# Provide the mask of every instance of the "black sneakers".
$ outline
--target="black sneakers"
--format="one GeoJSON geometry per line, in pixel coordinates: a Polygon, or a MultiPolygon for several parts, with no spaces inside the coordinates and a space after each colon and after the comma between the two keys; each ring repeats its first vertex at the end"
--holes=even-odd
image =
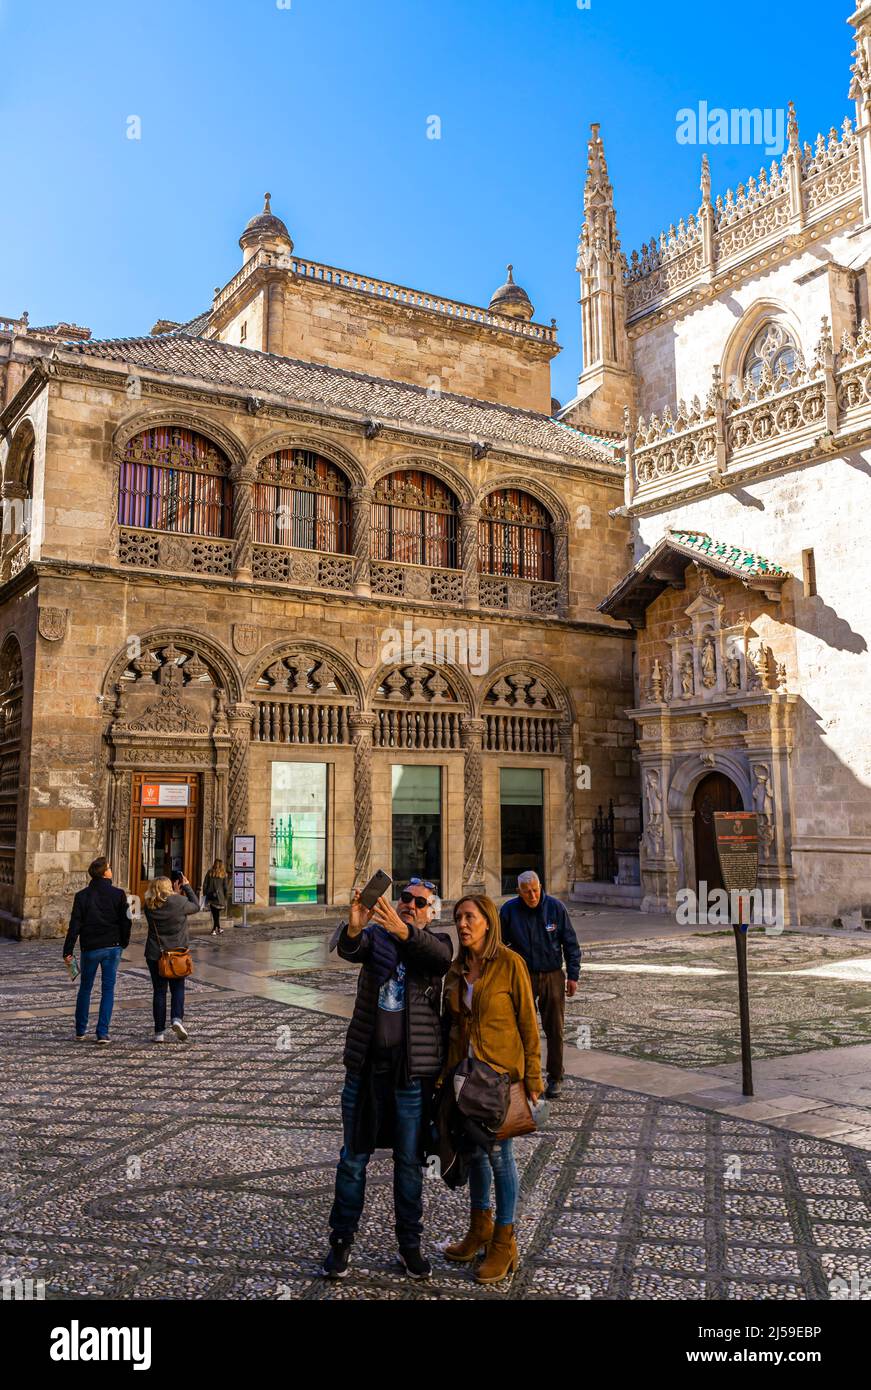
{"type": "Polygon", "coordinates": [[[554,1080],[548,1077],[548,1084],[545,1093],[545,1098],[549,1100],[557,1099],[561,1094],[563,1088],[563,1084],[561,1080],[554,1080]]]}
{"type": "Polygon", "coordinates": [[[350,1252],[352,1245],[352,1241],[331,1240],[329,1251],[322,1267],[322,1274],[327,1278],[337,1279],[345,1277],[348,1273],[350,1252]]]}
{"type": "Polygon", "coordinates": [[[419,1246],[400,1248],[399,1253],[399,1261],[404,1267],[408,1275],[414,1279],[426,1279],[430,1277],[432,1272],[430,1263],[422,1254],[419,1246]]]}

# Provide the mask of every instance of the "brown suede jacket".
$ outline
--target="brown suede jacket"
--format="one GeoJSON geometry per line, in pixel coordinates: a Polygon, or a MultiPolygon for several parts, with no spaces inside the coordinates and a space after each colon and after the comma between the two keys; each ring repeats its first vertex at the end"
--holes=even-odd
{"type": "Polygon", "coordinates": [[[506,1072],[512,1082],[524,1081],[527,1092],[540,1094],[543,1090],[539,1030],[531,984],[526,965],[518,953],[501,945],[494,959],[484,962],[481,975],[473,987],[470,1034],[466,1034],[464,1023],[467,1016],[463,1000],[464,975],[460,957],[453,962],[445,979],[443,1013],[451,1022],[443,1080],[465,1055],[464,1039],[469,1036],[475,1056],[500,1072],[506,1072]]]}

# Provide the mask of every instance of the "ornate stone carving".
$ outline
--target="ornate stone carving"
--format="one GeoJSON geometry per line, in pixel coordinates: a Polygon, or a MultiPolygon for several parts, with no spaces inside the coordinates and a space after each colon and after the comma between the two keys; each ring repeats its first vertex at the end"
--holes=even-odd
{"type": "Polygon", "coordinates": [[[170,644],[163,651],[163,659],[158,671],[158,699],[148,704],[139,718],[123,723],[116,723],[112,732],[123,730],[171,733],[204,734],[208,732],[206,725],[199,722],[193,709],[180,695],[185,681],[182,669],[176,662],[177,650],[170,644]]]}
{"type": "Polygon", "coordinates": [[[643,839],[644,848],[650,858],[659,858],[663,855],[664,843],[662,805],[662,793],[659,770],[655,769],[646,769],[644,785],[646,808],[646,818],[643,839]]]}
{"type": "Polygon", "coordinates": [[[411,598],[424,599],[429,597],[430,583],[428,572],[420,569],[412,568],[405,571],[405,582],[404,587],[406,596],[411,598]]]}
{"type": "Polygon", "coordinates": [[[702,683],[705,688],[713,688],[717,682],[717,666],[715,646],[712,637],[706,636],[702,644],[700,662],[702,683]]]}
{"type": "Polygon", "coordinates": [[[60,641],[66,636],[68,613],[67,609],[52,607],[39,607],[38,626],[39,634],[48,641],[60,641]]]}
{"type": "Polygon", "coordinates": [[[375,638],[365,637],[357,637],[355,647],[357,664],[367,669],[374,667],[377,659],[377,644],[375,638]]]}
{"type": "Polygon", "coordinates": [[[753,808],[757,815],[760,858],[766,860],[771,857],[775,835],[774,816],[774,792],[772,784],[770,766],[765,763],[758,763],[754,765],[755,782],[752,793],[753,808]]]}
{"type": "Polygon", "coordinates": [[[365,882],[370,875],[372,803],[371,780],[372,735],[376,717],[373,713],[354,713],[350,716],[354,751],[354,825],[355,847],[355,882],[359,885],[365,882]]]}
{"type": "Polygon", "coordinates": [[[462,718],[461,723],[462,738],[465,751],[464,776],[464,851],[463,888],[469,890],[479,886],[483,888],[483,792],[482,759],[481,755],[484,724],[482,719],[462,718]]]}
{"type": "Polygon", "coordinates": [[[232,706],[230,712],[230,728],[231,738],[229,754],[228,837],[247,831],[248,813],[248,769],[252,722],[255,710],[253,705],[241,702],[232,706]]]}
{"type": "Polygon", "coordinates": [[[259,632],[256,625],[244,623],[234,623],[232,629],[232,639],[234,650],[241,655],[253,655],[257,649],[259,638],[259,632]]]}

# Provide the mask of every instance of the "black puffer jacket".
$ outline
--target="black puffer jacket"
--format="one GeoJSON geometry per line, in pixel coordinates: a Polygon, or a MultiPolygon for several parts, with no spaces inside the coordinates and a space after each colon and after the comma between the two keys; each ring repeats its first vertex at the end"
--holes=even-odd
{"type": "MultiPolygon", "coordinates": [[[[399,959],[406,965],[406,1068],[409,1079],[438,1076],[442,1068],[443,1049],[440,1019],[441,980],[451,964],[453,949],[450,938],[445,934],[409,926],[410,937],[406,942],[397,941],[399,959]]],[[[337,942],[338,953],[344,959],[361,965],[354,1011],[347,1034],[343,1058],[344,1066],[357,1075],[363,1070],[374,1034],[378,1002],[379,984],[369,959],[372,952],[371,935],[366,932],[351,940],[344,924],[337,942]]]]}

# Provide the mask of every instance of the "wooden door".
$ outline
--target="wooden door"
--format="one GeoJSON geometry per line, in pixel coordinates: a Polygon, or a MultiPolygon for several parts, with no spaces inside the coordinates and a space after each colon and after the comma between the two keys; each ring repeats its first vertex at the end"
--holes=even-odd
{"type": "Polygon", "coordinates": [[[715,842],[713,814],[720,811],[739,811],[744,809],[738,788],[727,776],[719,772],[713,772],[702,779],[696,789],[693,799],[693,826],[696,873],[696,892],[700,882],[705,881],[709,891],[724,888],[715,842]]]}

